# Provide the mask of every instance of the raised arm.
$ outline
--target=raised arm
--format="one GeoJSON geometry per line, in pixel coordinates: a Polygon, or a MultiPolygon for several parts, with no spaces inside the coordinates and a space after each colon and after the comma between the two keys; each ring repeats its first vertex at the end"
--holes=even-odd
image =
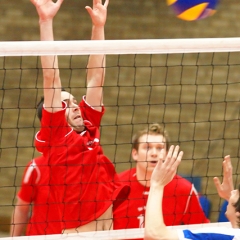
{"type": "MultiPolygon", "coordinates": [[[[43,74],[44,82],[43,80],[44,96],[44,101],[45,109],[50,112],[55,112],[61,109],[61,83],[59,73],[58,64],[58,60],[57,56],[42,56],[41,61],[43,70],[43,74]]],[[[53,19],[62,4],[63,0],[57,0],[55,3],[51,0],[30,0],[35,6],[39,16],[40,34],[41,41],[54,41],[53,30],[53,19]]]]}
{"type": "MultiPolygon", "coordinates": [[[[103,98],[103,89],[102,87],[104,83],[105,75],[105,55],[90,55],[89,58],[87,68],[87,87],[86,100],[88,104],[89,104],[97,110],[100,111],[102,110],[103,98]]],[[[106,22],[107,14],[107,7],[110,0],[106,0],[103,5],[101,0],[93,0],[93,6],[92,8],[88,6],[86,8],[91,18],[92,22],[92,33],[91,40],[104,40],[105,38],[104,27],[106,22]]]]}
{"type": "Polygon", "coordinates": [[[183,151],[179,152],[179,146],[173,147],[175,146],[171,146],[165,159],[163,159],[164,154],[161,152],[159,160],[152,174],[151,179],[151,185],[147,203],[146,213],[145,220],[145,227],[144,240],[162,240],[160,239],[168,240],[173,240],[178,239],[177,232],[173,230],[169,230],[166,226],[163,219],[162,206],[162,202],[164,187],[172,180],[176,173],[178,165],[180,164],[183,155],[183,151]]]}
{"type": "Polygon", "coordinates": [[[222,198],[228,201],[231,195],[231,191],[234,190],[232,175],[232,165],[230,155],[228,155],[224,157],[223,166],[223,179],[222,183],[221,183],[218,177],[213,177],[214,183],[218,192],[218,195],[222,198]]]}

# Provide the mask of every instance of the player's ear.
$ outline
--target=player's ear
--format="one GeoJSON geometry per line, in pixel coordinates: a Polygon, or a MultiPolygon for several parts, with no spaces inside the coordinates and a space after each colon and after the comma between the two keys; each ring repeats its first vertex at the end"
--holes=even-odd
{"type": "Polygon", "coordinates": [[[235,214],[237,218],[238,217],[239,219],[240,215],[240,212],[238,210],[235,214]]]}
{"type": "Polygon", "coordinates": [[[138,153],[137,149],[133,148],[132,151],[132,156],[133,160],[137,161],[138,159],[138,153]]]}

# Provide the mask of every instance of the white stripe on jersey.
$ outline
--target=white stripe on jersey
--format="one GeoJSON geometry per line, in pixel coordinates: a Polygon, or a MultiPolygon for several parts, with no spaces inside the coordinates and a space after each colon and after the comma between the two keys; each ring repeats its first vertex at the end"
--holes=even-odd
{"type": "MultiPolygon", "coordinates": [[[[187,200],[184,212],[185,215],[187,211],[187,208],[188,210],[190,200],[193,194],[193,192],[196,196],[199,202],[198,195],[198,193],[193,184],[192,183],[192,187],[188,197],[188,200],[187,200]]],[[[200,206],[200,201],[199,204],[200,206]]]]}
{"type": "Polygon", "coordinates": [[[35,184],[38,183],[39,179],[40,181],[41,174],[39,169],[37,165],[34,160],[34,158],[32,162],[29,166],[25,174],[23,181],[24,183],[28,183],[32,173],[33,173],[34,170],[36,170],[37,174],[37,176],[35,184]]]}

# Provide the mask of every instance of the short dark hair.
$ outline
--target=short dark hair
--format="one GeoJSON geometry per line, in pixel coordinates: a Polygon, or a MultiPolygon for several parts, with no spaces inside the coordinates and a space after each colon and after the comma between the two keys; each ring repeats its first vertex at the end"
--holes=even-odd
{"type": "Polygon", "coordinates": [[[165,138],[166,142],[166,149],[169,150],[170,144],[170,140],[167,132],[162,125],[161,125],[157,123],[152,123],[154,124],[151,124],[146,128],[137,132],[133,135],[132,142],[132,149],[134,149],[138,150],[139,145],[139,141],[140,137],[141,137],[146,134],[155,135],[161,135],[165,138]]]}
{"type": "MultiPolygon", "coordinates": [[[[43,95],[37,105],[37,116],[41,122],[42,116],[42,111],[44,102],[44,98],[43,95]]],[[[62,91],[66,91],[63,87],[61,90],[62,91]]]]}

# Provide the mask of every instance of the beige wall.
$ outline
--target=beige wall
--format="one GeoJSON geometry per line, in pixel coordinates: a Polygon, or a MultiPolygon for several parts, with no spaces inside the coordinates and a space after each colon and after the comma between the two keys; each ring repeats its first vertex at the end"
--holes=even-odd
{"type": "MultiPolygon", "coordinates": [[[[239,54],[202,54],[200,58],[195,54],[183,56],[177,55],[152,57],[148,55],[144,56],[121,56],[120,60],[115,56],[109,56],[107,60],[107,71],[104,100],[107,111],[102,123],[102,143],[106,153],[116,164],[117,172],[133,166],[130,155],[132,133],[149,122],[163,122],[166,126],[173,142],[180,143],[185,153],[184,161],[180,168],[180,173],[198,175],[203,177],[203,193],[207,193],[209,198],[213,201],[211,220],[216,221],[218,213],[219,203],[212,182],[212,176],[221,174],[221,158],[226,154],[232,154],[234,166],[238,166],[239,150],[239,63],[239,54]],[[149,66],[150,58],[155,68],[144,68],[140,66],[149,66]],[[118,68],[118,60],[121,66],[127,65],[132,67],[126,68],[118,68]],[[168,65],[172,68],[163,67],[167,58],[168,65]],[[182,58],[184,66],[174,66],[180,63],[182,58]],[[175,104],[179,99],[184,105],[175,104]],[[196,67],[197,58],[201,65],[196,67]],[[163,105],[164,97],[167,105],[163,105]],[[229,67],[229,63],[236,65],[229,67]],[[197,80],[198,85],[193,84],[197,80]],[[182,85],[173,86],[177,83],[182,85]]],[[[24,168],[28,161],[37,155],[33,146],[33,139],[38,127],[38,122],[35,115],[35,107],[41,93],[41,71],[35,68],[39,65],[38,58],[12,58],[0,59],[0,107],[1,140],[0,185],[0,229],[7,229],[15,198],[24,168]]],[[[229,1],[221,1],[216,14],[212,17],[201,21],[187,22],[177,19],[163,1],[157,0],[142,1],[132,0],[110,0],[106,30],[106,39],[147,39],[237,37],[240,26],[240,5],[237,0],[229,1]]],[[[38,20],[35,9],[28,0],[2,0],[0,8],[0,34],[2,41],[26,41],[39,39],[38,20]]],[[[65,0],[59,13],[54,22],[56,40],[67,40],[90,39],[91,23],[84,6],[91,5],[91,1],[81,0],[65,0]]],[[[85,90],[84,80],[78,94],[79,78],[85,79],[85,68],[87,57],[72,57],[71,62],[72,69],[79,66],[84,69],[69,70],[70,57],[60,57],[61,72],[64,85],[80,98],[85,90]]]]}

